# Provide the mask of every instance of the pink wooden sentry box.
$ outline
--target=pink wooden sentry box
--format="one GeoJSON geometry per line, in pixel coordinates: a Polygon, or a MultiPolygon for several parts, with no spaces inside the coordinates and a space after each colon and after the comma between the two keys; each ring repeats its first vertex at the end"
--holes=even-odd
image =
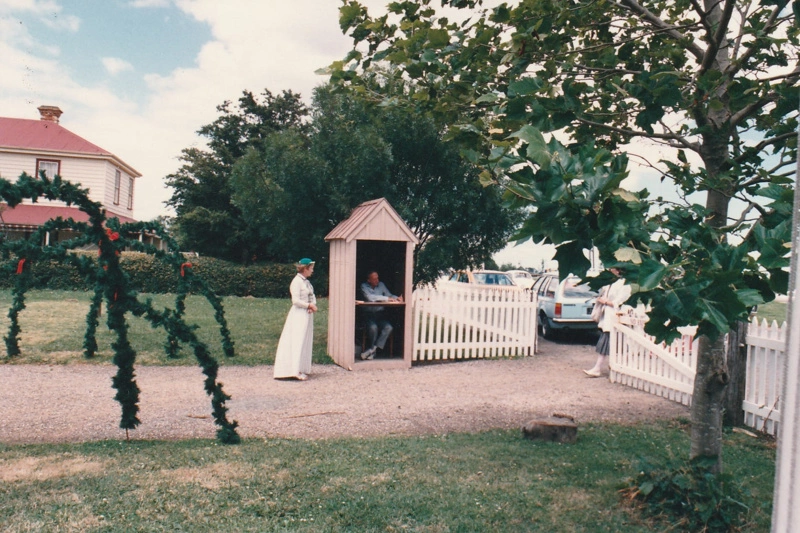
{"type": "Polygon", "coordinates": [[[406,368],[411,368],[412,342],[411,303],[413,267],[413,251],[419,240],[384,197],[363,203],[354,209],[348,218],[337,225],[324,239],[330,244],[329,305],[328,332],[328,355],[339,365],[348,370],[406,368]],[[374,269],[391,292],[397,295],[403,295],[406,305],[386,307],[395,330],[390,340],[393,344],[393,357],[386,355],[362,362],[358,354],[361,350],[362,332],[358,301],[362,299],[358,292],[361,284],[374,269]]]}

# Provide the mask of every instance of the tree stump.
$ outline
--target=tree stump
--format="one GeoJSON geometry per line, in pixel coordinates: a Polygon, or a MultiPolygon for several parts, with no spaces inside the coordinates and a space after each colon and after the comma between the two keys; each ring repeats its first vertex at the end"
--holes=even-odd
{"type": "Polygon", "coordinates": [[[550,417],[532,420],[522,427],[523,436],[528,439],[535,440],[540,440],[563,443],[575,443],[577,438],[577,425],[571,417],[560,415],[554,415],[550,417]]]}

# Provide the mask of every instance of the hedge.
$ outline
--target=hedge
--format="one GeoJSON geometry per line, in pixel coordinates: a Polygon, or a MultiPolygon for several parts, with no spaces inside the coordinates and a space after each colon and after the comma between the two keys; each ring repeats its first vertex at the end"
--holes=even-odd
{"type": "MultiPolygon", "coordinates": [[[[289,286],[296,273],[295,267],[290,264],[259,264],[246,266],[210,257],[193,257],[186,260],[192,264],[193,272],[202,277],[218,296],[243,296],[285,298],[289,297],[289,286]]],[[[130,278],[131,288],[139,292],[150,293],[171,293],[176,291],[179,273],[174,272],[168,265],[155,256],[138,252],[123,252],[120,258],[120,264],[130,278]]],[[[61,264],[54,261],[32,263],[30,267],[33,275],[33,288],[38,289],[63,290],[91,290],[91,286],[79,274],[74,266],[61,264]]],[[[316,295],[323,295],[327,293],[327,286],[323,275],[314,281],[316,295]]],[[[12,288],[14,283],[13,276],[3,275],[0,279],[0,288],[12,288]]],[[[0,270],[9,273],[9,261],[3,261],[0,270]]],[[[16,266],[15,259],[12,266],[16,266]]]]}

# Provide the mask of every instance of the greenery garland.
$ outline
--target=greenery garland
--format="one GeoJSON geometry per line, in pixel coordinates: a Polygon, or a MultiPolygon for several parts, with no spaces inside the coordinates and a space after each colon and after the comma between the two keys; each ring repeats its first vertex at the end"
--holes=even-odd
{"type": "Polygon", "coordinates": [[[107,308],[106,326],[117,335],[112,345],[117,372],[111,383],[117,391],[115,398],[121,405],[120,427],[127,432],[141,424],[138,418],[140,389],[136,383],[134,366],[137,355],[128,338],[127,313],[147,319],[153,327],[162,327],[167,333],[166,351],[169,357],[177,357],[181,342],[190,345],[206,377],[204,387],[211,400],[213,417],[218,426],[217,437],[222,443],[238,443],[240,438],[236,431],[238,423],[227,419],[226,401],[230,399],[217,381],[219,366],[206,345],[198,339],[194,332],[195,327],[187,325],[184,318],[186,296],[191,290],[203,294],[215,310],[215,318],[219,324],[224,354],[230,358],[236,354],[227,324],[221,299],[211,290],[206,282],[195,275],[175,243],[160,224],[154,222],[120,223],[117,218],[107,218],[101,204],[90,200],[87,191],[56,176],[51,180],[42,172],[37,179],[23,173],[14,184],[0,177],[0,198],[13,208],[27,198],[35,202],[41,198],[64,201],[68,206],[74,205],[89,216],[89,223],[59,218],[48,221],[26,239],[9,241],[0,236],[0,254],[5,259],[18,258],[16,272],[10,266],[4,270],[14,277],[13,302],[8,314],[11,322],[5,341],[8,357],[19,356],[19,314],[25,307],[25,294],[31,283],[30,265],[31,261],[52,260],[74,265],[83,276],[93,284],[94,292],[86,319],[87,326],[83,345],[85,357],[93,357],[97,350],[96,333],[104,300],[107,308]],[[155,255],[172,266],[180,278],[175,310],[154,308],[151,300],[139,301],[136,292],[130,289],[128,275],[120,268],[119,255],[126,248],[155,255]],[[70,229],[77,237],[49,246],[42,246],[46,233],[70,229]],[[138,237],[144,233],[153,233],[167,243],[168,252],[139,241],[138,237]],[[86,245],[96,245],[100,248],[97,260],[70,252],[86,245]]]}

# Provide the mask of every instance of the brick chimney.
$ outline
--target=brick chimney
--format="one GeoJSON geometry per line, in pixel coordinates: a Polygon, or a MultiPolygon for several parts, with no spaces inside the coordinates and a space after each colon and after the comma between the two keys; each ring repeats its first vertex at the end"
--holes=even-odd
{"type": "Polygon", "coordinates": [[[37,108],[40,113],[40,119],[44,121],[48,121],[53,122],[57,124],[59,123],[59,119],[62,114],[62,110],[56,106],[48,106],[44,105],[37,108]]]}

